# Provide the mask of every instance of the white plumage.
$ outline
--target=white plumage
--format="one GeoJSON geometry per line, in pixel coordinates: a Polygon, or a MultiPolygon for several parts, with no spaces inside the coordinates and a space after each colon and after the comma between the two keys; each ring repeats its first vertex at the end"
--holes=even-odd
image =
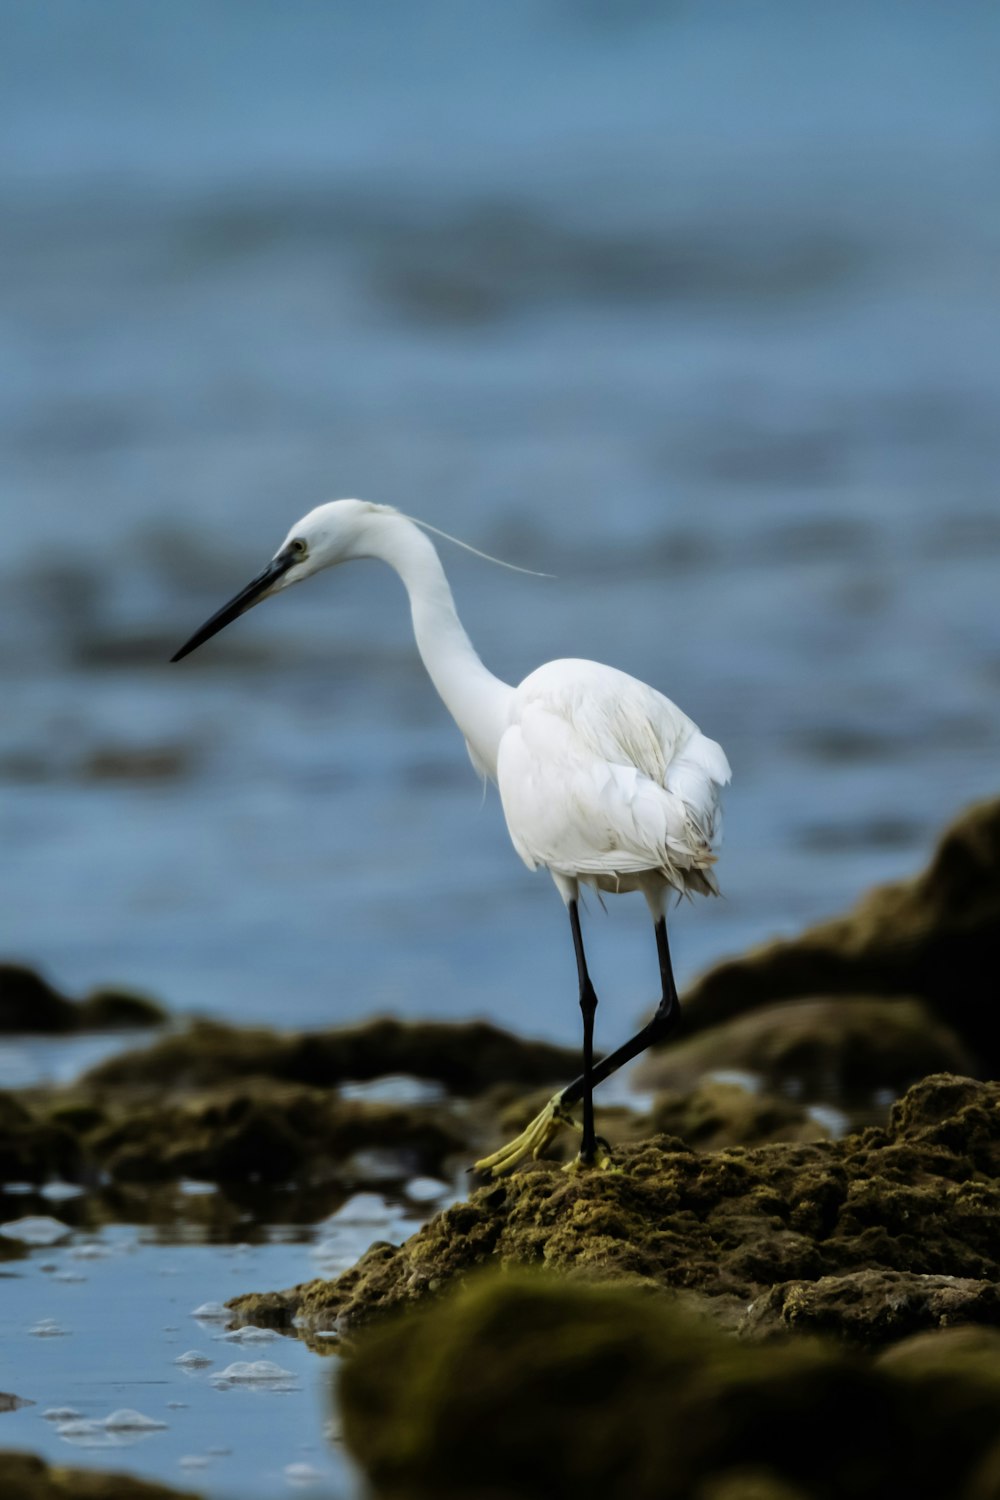
{"type": "Polygon", "coordinates": [[[570,912],[584,1023],[583,1074],[556,1095],[519,1138],[477,1165],[486,1172],[506,1172],[526,1155],[537,1154],[569,1119],[569,1108],[583,1100],[582,1163],[592,1165],[597,1158],[592,1096],[594,1085],[668,1032],[680,1013],[667,942],[665,907],[669,892],[718,894],[713,868],[721,831],[719,792],[731,777],[724,751],[664,695],[621,671],[588,660],[559,659],[537,669],[515,688],[498,679],[482,663],[460,623],[437,551],[418,524],[391,508],[348,499],[318,507],[297,523],[264,571],[200,628],[173,659],[181,658],[262,599],[327,567],[360,558],[380,559],[394,568],[407,588],[417,646],[432,681],[465,738],[474,766],[498,785],[509,832],[518,853],[530,869],[548,868],[570,912]],[[595,1066],[592,1026],[597,1000],[587,969],[578,910],[580,883],[608,892],[643,891],[654,919],[662,989],[660,1004],[651,1023],[595,1066]]]}
{"type": "Polygon", "coordinates": [[[716,893],[718,889],[712,869],[721,835],[720,789],[730,780],[730,768],[720,745],[703,735],[694,722],[666,697],[620,670],[587,660],[567,659],[550,662],[527,677],[513,693],[509,723],[499,744],[497,778],[508,828],[515,848],[529,868],[546,867],[554,874],[613,892],[669,886],[680,892],[716,893]]]}

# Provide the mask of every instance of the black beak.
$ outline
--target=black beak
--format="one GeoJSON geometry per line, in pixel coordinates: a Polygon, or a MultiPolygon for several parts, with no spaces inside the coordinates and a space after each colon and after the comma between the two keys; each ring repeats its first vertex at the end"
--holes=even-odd
{"type": "Polygon", "coordinates": [[[170,660],[175,663],[185,657],[254,605],[292,565],[297,559],[297,553],[291,546],[279,552],[263,571],[222,608],[200,627],[170,660]]]}

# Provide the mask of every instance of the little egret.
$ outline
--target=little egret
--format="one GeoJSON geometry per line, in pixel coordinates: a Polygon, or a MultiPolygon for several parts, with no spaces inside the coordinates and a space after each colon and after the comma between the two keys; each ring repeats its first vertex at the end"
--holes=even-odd
{"type": "Polygon", "coordinates": [[[459,620],[440,558],[426,531],[435,530],[388,507],[350,499],[320,505],[296,524],[264,570],[198,630],[171,660],[178,661],[263,599],[330,566],[358,559],[381,559],[397,572],[408,593],[417,648],[432,682],[463,735],[474,767],[497,784],[513,846],[530,869],[547,868],[568,910],[577,967],[583,1027],[583,1069],[580,1077],[556,1094],[520,1136],[476,1165],[485,1174],[507,1172],[528,1155],[536,1156],[564,1126],[576,1125],[570,1111],[582,1100],[581,1166],[599,1162],[593,1103],[593,1087],[669,1032],[680,1014],[667,937],[666,906],[670,892],[718,894],[713,868],[721,830],[719,796],[731,773],[724,751],[665,696],[619,670],[587,660],[564,659],[546,663],[513,688],[492,674],[481,661],[459,620]],[[592,1034],[598,999],[588,972],[579,916],[580,885],[606,892],[642,891],[653,918],[661,983],[661,996],[653,1017],[637,1034],[595,1065],[592,1034]]]}

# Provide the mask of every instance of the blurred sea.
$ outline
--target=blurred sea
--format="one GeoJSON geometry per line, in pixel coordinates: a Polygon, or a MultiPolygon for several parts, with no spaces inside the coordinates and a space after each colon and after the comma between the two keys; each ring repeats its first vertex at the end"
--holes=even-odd
{"type": "MultiPolygon", "coordinates": [[[[554,580],[529,579],[446,554],[464,622],[492,668],[514,680],[559,654],[603,658],[658,685],[726,746],[734,768],[721,877],[727,899],[681,910],[673,942],[682,979],[720,956],[839,909],[870,883],[917,869],[941,823],[970,798],[997,791],[1000,751],[1000,384],[999,13],[980,4],[570,4],[563,0],[308,3],[3,0],[0,411],[4,544],[0,565],[0,945],[75,991],[110,980],[153,991],[179,1010],[311,1026],[386,1010],[412,1015],[485,1016],[565,1041],[578,1035],[572,950],[557,896],[510,849],[495,793],[483,800],[458,735],[421,672],[399,583],[372,567],[344,570],[266,605],[179,667],[168,654],[265,562],[300,513],[339,494],[393,503],[554,580]]],[[[620,1039],[655,993],[655,949],[635,897],[590,921],[602,1046],[620,1039]]]]}

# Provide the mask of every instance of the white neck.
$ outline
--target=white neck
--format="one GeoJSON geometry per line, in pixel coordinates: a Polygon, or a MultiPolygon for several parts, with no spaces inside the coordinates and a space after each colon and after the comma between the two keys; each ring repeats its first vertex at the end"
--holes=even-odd
{"type": "Polygon", "coordinates": [[[417,647],[434,686],[464,736],[476,762],[495,780],[499,741],[507,725],[512,688],[490,672],[481,661],[459,619],[445,572],[433,543],[410,519],[394,511],[373,512],[352,552],[354,556],[382,560],[397,572],[407,590],[417,647]]]}

